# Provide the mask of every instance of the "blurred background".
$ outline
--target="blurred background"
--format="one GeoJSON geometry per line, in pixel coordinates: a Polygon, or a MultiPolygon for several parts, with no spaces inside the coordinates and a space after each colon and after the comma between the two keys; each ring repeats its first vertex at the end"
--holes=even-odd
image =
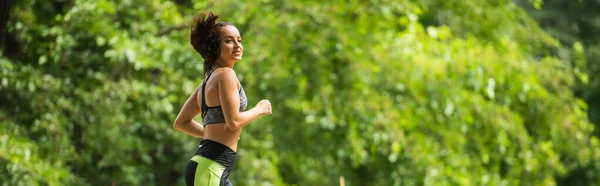
{"type": "Polygon", "coordinates": [[[237,74],[248,95],[250,107],[266,97],[273,103],[273,116],[260,118],[244,128],[231,181],[238,186],[271,185],[344,185],[348,186],[419,185],[600,185],[600,74],[600,0],[337,0],[331,1],[273,0],[218,1],[160,0],[4,0],[1,6],[2,37],[0,63],[0,185],[184,185],[183,172],[187,162],[195,152],[200,140],[173,129],[172,124],[181,106],[202,80],[202,60],[189,43],[191,19],[199,13],[211,11],[237,26],[244,40],[244,59],[235,66],[237,74]]]}

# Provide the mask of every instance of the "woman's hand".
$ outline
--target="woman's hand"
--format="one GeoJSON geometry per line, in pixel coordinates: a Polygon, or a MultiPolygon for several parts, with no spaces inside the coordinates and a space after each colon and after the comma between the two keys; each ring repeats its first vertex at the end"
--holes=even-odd
{"type": "Polygon", "coordinates": [[[266,99],[262,99],[264,100],[259,101],[256,106],[259,109],[261,117],[263,115],[268,115],[272,114],[272,107],[270,101],[266,99]]]}

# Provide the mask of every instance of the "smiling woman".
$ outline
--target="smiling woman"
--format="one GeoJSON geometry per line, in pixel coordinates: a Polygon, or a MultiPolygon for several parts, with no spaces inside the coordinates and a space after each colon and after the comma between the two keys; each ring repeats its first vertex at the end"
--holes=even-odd
{"type": "Polygon", "coordinates": [[[196,153],[189,162],[185,170],[185,181],[187,185],[203,186],[232,185],[228,178],[235,160],[238,141],[243,127],[260,116],[272,114],[271,103],[267,100],[262,100],[253,108],[246,111],[247,99],[244,90],[236,76],[233,66],[242,59],[243,49],[241,37],[237,28],[230,23],[224,22],[216,22],[219,16],[209,13],[202,13],[194,20],[190,40],[191,44],[204,60],[204,82],[199,86],[195,90],[185,103],[174,123],[175,128],[189,135],[203,139],[196,153]],[[202,125],[192,119],[200,113],[204,121],[202,125]]]}

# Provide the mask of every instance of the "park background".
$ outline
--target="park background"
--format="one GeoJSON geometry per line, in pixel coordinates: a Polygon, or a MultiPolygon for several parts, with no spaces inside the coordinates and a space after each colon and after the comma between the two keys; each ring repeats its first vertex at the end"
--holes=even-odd
{"type": "Polygon", "coordinates": [[[174,0],[7,0],[2,2],[2,35],[0,63],[0,185],[184,185],[182,174],[186,164],[196,150],[199,140],[175,130],[172,126],[177,113],[186,99],[202,81],[202,59],[189,44],[190,20],[201,12],[211,11],[237,26],[244,40],[244,59],[235,66],[238,77],[247,92],[250,107],[266,97],[273,103],[273,115],[260,118],[244,128],[231,181],[238,186],[271,185],[345,185],[349,186],[384,185],[600,185],[600,2],[595,0],[344,0],[321,1],[287,0],[208,1],[174,0]]]}

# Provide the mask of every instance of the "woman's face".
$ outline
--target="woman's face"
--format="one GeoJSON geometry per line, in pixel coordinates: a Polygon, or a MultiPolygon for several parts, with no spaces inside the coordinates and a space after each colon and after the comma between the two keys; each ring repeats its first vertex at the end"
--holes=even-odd
{"type": "Polygon", "coordinates": [[[219,58],[227,62],[236,62],[242,60],[243,49],[241,37],[238,30],[233,26],[227,25],[221,28],[220,35],[220,54],[219,58]]]}

